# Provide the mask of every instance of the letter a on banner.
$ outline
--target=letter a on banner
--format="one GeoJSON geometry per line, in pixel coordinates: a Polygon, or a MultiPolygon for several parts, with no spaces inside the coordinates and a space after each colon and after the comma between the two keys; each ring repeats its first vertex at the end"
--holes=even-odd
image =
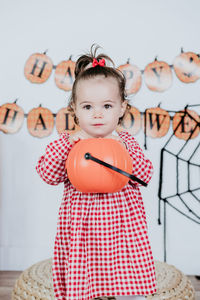
{"type": "Polygon", "coordinates": [[[58,87],[58,88],[62,89],[66,91],[70,91],[72,88],[73,83],[75,79],[74,71],[75,69],[75,62],[74,62],[69,59],[68,61],[63,61],[57,65],[55,72],[55,82],[58,87]]]}
{"type": "Polygon", "coordinates": [[[49,109],[41,107],[40,107],[32,109],[28,114],[27,121],[27,127],[31,135],[41,138],[48,136],[52,133],[54,126],[54,117],[52,113],[49,109]]]}

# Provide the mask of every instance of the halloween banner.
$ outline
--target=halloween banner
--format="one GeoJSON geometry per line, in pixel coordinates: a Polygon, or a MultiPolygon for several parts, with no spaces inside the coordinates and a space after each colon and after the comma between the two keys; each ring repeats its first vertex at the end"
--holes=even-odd
{"type": "MultiPolygon", "coordinates": [[[[136,94],[140,89],[143,80],[148,88],[152,91],[157,92],[163,92],[170,88],[173,80],[172,69],[174,69],[174,71],[179,80],[185,83],[191,83],[197,81],[200,77],[200,55],[193,52],[185,52],[181,48],[181,53],[177,56],[175,58],[171,66],[167,62],[159,61],[156,56],[155,60],[147,65],[144,70],[140,70],[138,66],[130,64],[128,59],[127,64],[120,65],[117,69],[123,72],[126,78],[126,91],[127,95],[136,94]]],[[[71,91],[75,77],[74,73],[75,67],[75,62],[71,60],[72,56],[67,60],[62,61],[56,66],[54,66],[52,60],[44,52],[43,54],[39,53],[32,54],[25,63],[24,72],[25,77],[32,83],[41,84],[48,80],[54,68],[55,70],[55,83],[57,87],[66,91],[71,91]]]]}
{"type": "MultiPolygon", "coordinates": [[[[131,106],[122,123],[117,129],[118,132],[124,130],[128,131],[130,134],[135,135],[142,129],[146,137],[156,138],[160,138],[164,136],[168,133],[171,120],[174,133],[177,138],[185,140],[195,138],[199,133],[199,127],[200,117],[196,112],[188,108],[188,106],[177,112],[165,110],[159,106],[146,108],[145,112],[141,112],[135,107],[131,106]],[[168,113],[174,113],[173,116],[168,113]]],[[[126,78],[126,89],[127,95],[138,93],[142,83],[142,74],[144,74],[144,81],[149,89],[156,92],[163,92],[171,86],[173,77],[171,69],[173,68],[177,76],[182,82],[189,83],[194,82],[200,78],[200,60],[199,55],[192,52],[184,52],[182,48],[180,53],[174,60],[173,65],[168,65],[166,62],[155,60],[147,65],[144,70],[140,70],[136,65],[131,65],[128,60],[127,63],[117,68],[122,71],[126,78]]],[[[27,117],[27,128],[30,134],[35,137],[42,138],[49,136],[52,132],[55,126],[58,133],[64,132],[73,133],[80,129],[75,123],[71,113],[68,107],[62,108],[56,113],[52,113],[49,109],[41,106],[31,109],[26,115],[20,106],[16,102],[12,103],[6,103],[0,106],[0,131],[7,133],[13,134],[19,131],[24,122],[24,118],[27,117]]],[[[74,72],[76,63],[71,60],[71,55],[68,60],[60,62],[57,66],[54,66],[52,60],[44,52],[43,54],[37,53],[31,55],[25,63],[24,72],[25,77],[32,83],[42,84],[50,77],[53,69],[55,69],[55,83],[57,87],[66,91],[71,91],[75,77],[74,72]]]]}
{"type": "MultiPolygon", "coordinates": [[[[130,134],[135,135],[142,129],[146,137],[147,136],[153,138],[160,138],[166,135],[169,129],[171,120],[174,133],[177,138],[185,140],[194,138],[199,134],[200,128],[200,117],[195,111],[188,108],[188,106],[182,110],[174,113],[174,116],[170,116],[171,111],[169,112],[159,107],[146,108],[145,112],[141,112],[135,107],[132,106],[125,116],[122,124],[117,127],[118,132],[125,130],[129,132],[130,134]]],[[[13,103],[6,103],[0,106],[0,131],[7,133],[13,134],[19,131],[24,122],[24,118],[27,117],[27,128],[30,134],[35,137],[42,138],[49,136],[52,132],[55,126],[58,133],[67,132],[70,134],[75,132],[80,129],[78,125],[75,124],[74,119],[68,107],[62,108],[56,114],[51,112],[48,108],[45,108],[40,105],[39,107],[31,109],[28,114],[24,114],[23,109],[18,105],[17,100],[13,103]]]]}

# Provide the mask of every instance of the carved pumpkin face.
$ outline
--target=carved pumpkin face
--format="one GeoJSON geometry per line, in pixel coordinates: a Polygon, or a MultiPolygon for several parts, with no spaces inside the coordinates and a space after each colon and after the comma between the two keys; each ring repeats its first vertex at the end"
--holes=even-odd
{"type": "Polygon", "coordinates": [[[89,193],[113,193],[118,191],[122,189],[128,182],[129,178],[97,163],[93,161],[85,159],[84,155],[88,152],[93,156],[99,159],[123,170],[129,173],[132,173],[132,161],[130,156],[128,152],[121,143],[113,139],[99,138],[93,138],[89,139],[81,140],[74,145],[69,153],[66,163],[66,168],[69,180],[76,189],[82,192],[89,193]]]}
{"type": "Polygon", "coordinates": [[[49,109],[41,107],[37,107],[39,108],[34,108],[28,113],[27,122],[27,127],[31,135],[42,138],[43,137],[49,136],[52,132],[54,127],[54,117],[52,113],[49,109]]]}
{"type": "Polygon", "coordinates": [[[168,131],[170,126],[170,116],[168,112],[163,109],[162,109],[158,107],[154,108],[150,108],[146,110],[146,129],[145,128],[145,113],[143,116],[143,120],[142,125],[144,132],[146,131],[146,135],[151,137],[154,138],[158,138],[162,137],[167,134],[168,131]]]}
{"type": "Polygon", "coordinates": [[[75,62],[74,62],[70,60],[66,61],[63,61],[57,65],[55,72],[55,82],[58,87],[63,90],[68,91],[72,90],[72,86],[75,79],[74,71],[75,69],[75,62]]]}
{"type": "Polygon", "coordinates": [[[144,74],[145,82],[148,88],[153,91],[161,92],[166,90],[171,86],[172,82],[172,72],[170,67],[166,62],[160,61],[155,60],[155,61],[149,64],[145,67],[144,74]]]}
{"type": "Polygon", "coordinates": [[[33,83],[42,83],[46,81],[49,77],[52,71],[53,65],[53,64],[50,58],[45,54],[44,54],[37,53],[30,56],[25,65],[24,72],[26,78],[33,83]]]}
{"type": "Polygon", "coordinates": [[[56,128],[59,134],[65,132],[70,133],[68,134],[74,133],[79,130],[80,130],[80,128],[79,126],[75,124],[74,119],[71,114],[67,107],[59,110],[56,116],[56,128]]]}
{"type": "Polygon", "coordinates": [[[122,125],[118,125],[116,131],[119,132],[124,131],[124,130],[128,132],[133,135],[137,134],[141,128],[141,115],[139,110],[132,106],[125,116],[123,120],[122,125]]]}
{"type": "Polygon", "coordinates": [[[189,136],[191,139],[196,137],[199,134],[200,130],[198,124],[199,121],[200,123],[200,118],[198,114],[195,111],[189,110],[187,108],[186,113],[187,111],[186,115],[184,110],[176,113],[174,116],[173,121],[173,127],[174,133],[178,138],[186,140],[189,138],[189,136]],[[193,135],[190,137],[191,134],[193,135]]]}
{"type": "Polygon", "coordinates": [[[183,82],[187,83],[194,82],[200,78],[200,61],[199,56],[192,52],[185,52],[187,53],[182,53],[178,56],[175,59],[173,64],[174,70],[178,78],[183,82]]]}
{"type": "Polygon", "coordinates": [[[4,132],[5,133],[16,133],[21,127],[23,123],[24,119],[24,113],[21,107],[20,107],[15,103],[6,103],[0,107],[0,130],[4,132]]]}
{"type": "Polygon", "coordinates": [[[127,95],[131,94],[136,93],[138,92],[141,86],[142,79],[141,72],[137,66],[127,63],[127,64],[122,65],[117,68],[121,71],[122,71],[126,78],[126,91],[127,95]]]}

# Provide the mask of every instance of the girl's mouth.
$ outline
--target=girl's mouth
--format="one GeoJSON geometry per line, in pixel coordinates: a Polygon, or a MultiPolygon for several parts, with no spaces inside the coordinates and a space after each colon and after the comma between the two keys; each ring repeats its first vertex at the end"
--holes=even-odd
{"type": "Polygon", "coordinates": [[[92,126],[102,126],[104,124],[95,124],[92,126]]]}

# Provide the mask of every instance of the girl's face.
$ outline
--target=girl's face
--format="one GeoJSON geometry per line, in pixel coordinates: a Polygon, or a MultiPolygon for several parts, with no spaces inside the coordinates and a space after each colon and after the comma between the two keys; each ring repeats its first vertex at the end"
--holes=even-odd
{"type": "Polygon", "coordinates": [[[74,108],[75,114],[78,119],[80,128],[85,132],[88,138],[95,137],[95,138],[102,137],[106,137],[111,134],[116,128],[118,124],[119,118],[123,116],[126,108],[127,102],[122,102],[119,93],[119,89],[117,81],[113,77],[96,76],[98,77],[85,80],[81,80],[77,85],[76,90],[76,102],[74,108]]]}

